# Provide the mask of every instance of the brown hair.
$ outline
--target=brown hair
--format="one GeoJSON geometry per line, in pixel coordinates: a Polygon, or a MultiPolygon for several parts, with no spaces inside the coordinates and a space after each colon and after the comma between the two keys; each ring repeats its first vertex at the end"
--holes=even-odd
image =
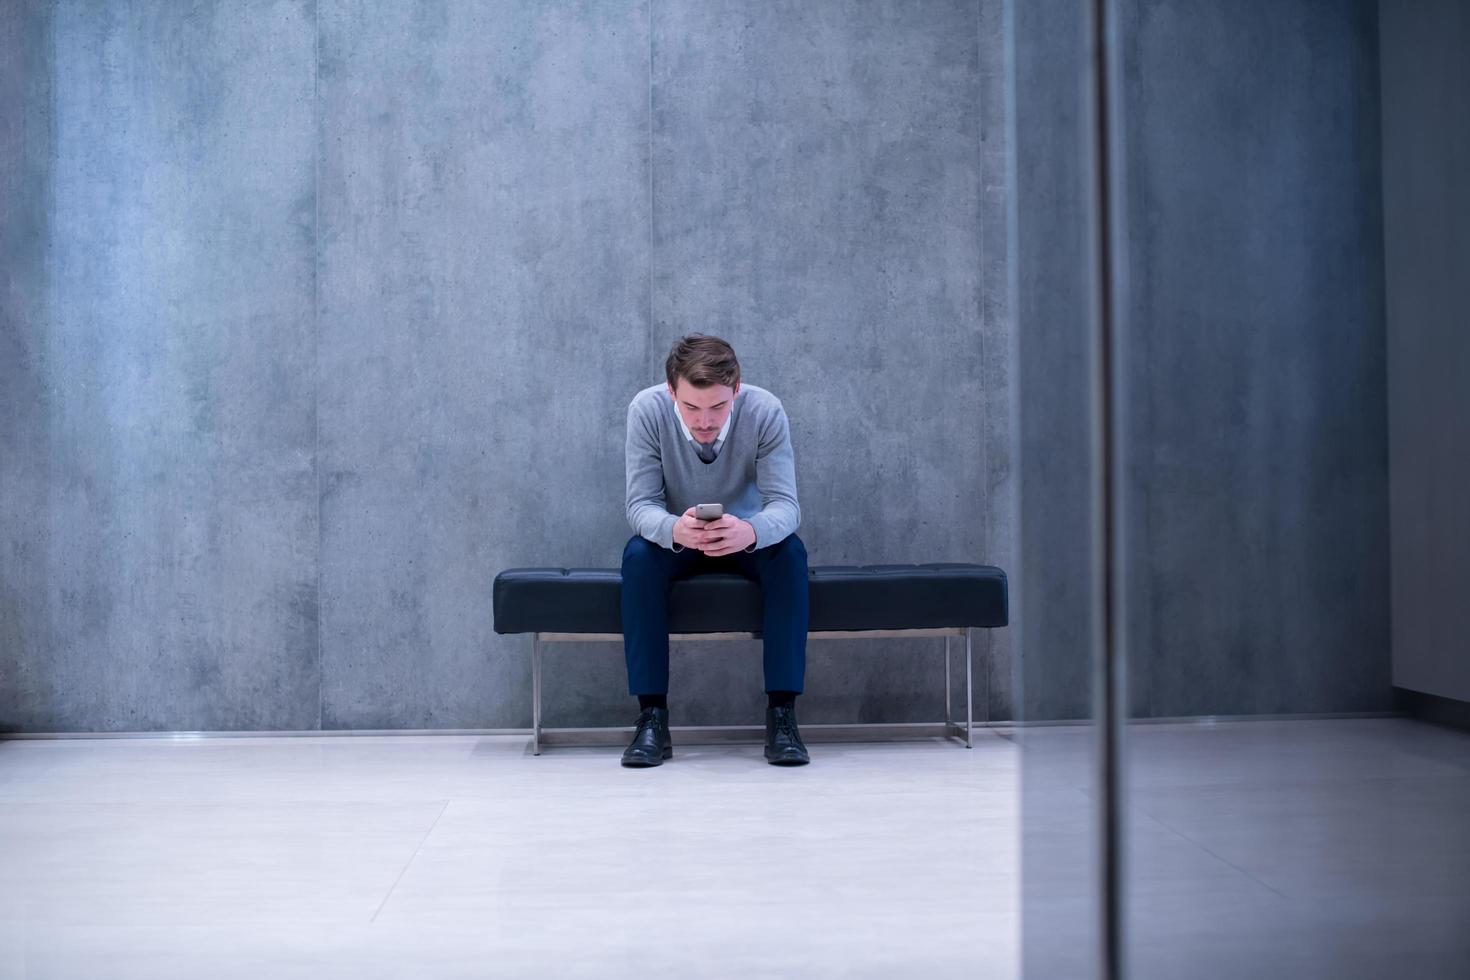
{"type": "Polygon", "coordinates": [[[666,362],[666,377],[671,388],[677,388],[678,379],[682,378],[696,387],[703,388],[718,384],[734,388],[740,378],[740,367],[732,346],[722,338],[694,333],[680,338],[673,345],[666,362]]]}

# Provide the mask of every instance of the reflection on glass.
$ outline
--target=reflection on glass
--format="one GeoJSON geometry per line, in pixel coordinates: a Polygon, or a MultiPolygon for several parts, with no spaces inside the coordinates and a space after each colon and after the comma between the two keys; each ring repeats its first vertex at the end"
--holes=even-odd
{"type": "MultiPolygon", "coordinates": [[[[1115,3],[1120,179],[1114,188],[1128,284],[1121,311],[1122,540],[1129,712],[1125,788],[1124,975],[1138,977],[1464,977],[1470,969],[1470,627],[1470,441],[1470,181],[1470,14],[1461,2],[1181,4],[1115,3]]],[[[1021,481],[1016,600],[1022,788],[1023,952],[1026,976],[1111,976],[1100,958],[1098,805],[1088,575],[1096,500],[1089,498],[1092,371],[1088,189],[1092,183],[1085,6],[1012,3],[1007,7],[1012,289],[1021,481]]]]}

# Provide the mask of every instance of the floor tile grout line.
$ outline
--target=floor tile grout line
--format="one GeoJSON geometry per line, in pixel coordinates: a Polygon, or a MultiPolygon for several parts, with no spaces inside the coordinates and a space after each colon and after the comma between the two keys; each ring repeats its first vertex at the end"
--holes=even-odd
{"type": "Polygon", "coordinates": [[[1203,844],[1175,828],[1133,801],[1133,809],[1173,835],[1197,848],[1216,860],[1222,863],[1275,894],[1284,900],[1291,901],[1289,896],[1252,873],[1219,854],[1203,844]]]}
{"type": "Polygon", "coordinates": [[[369,922],[374,923],[402,879],[446,811],[452,800],[446,799],[443,806],[433,822],[401,870],[371,918],[369,922]]]}

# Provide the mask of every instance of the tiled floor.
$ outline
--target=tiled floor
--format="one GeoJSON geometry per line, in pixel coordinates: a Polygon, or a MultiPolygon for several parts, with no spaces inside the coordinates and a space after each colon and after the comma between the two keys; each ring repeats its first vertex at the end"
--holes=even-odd
{"type": "MultiPolygon", "coordinates": [[[[1260,722],[1131,725],[1126,735],[1127,920],[1129,977],[1164,980],[1238,977],[1343,980],[1398,977],[1426,980],[1470,979],[1470,734],[1399,718],[1260,722]]],[[[1091,733],[1079,727],[1023,730],[1024,909],[1026,965],[1036,976],[1087,976],[1092,947],[1092,892],[1082,868],[1093,838],[1090,821],[1091,733]]]]}
{"type": "Polygon", "coordinates": [[[950,742],[813,744],[814,764],[799,770],[769,767],[756,745],[676,746],[676,759],[654,771],[623,771],[616,749],[559,748],[531,758],[525,737],[422,736],[0,742],[0,977],[168,978],[413,977],[859,977],[1016,976],[1018,954],[1017,753],[1013,743],[986,732],[971,752],[950,742]]]}
{"type": "MultiPolygon", "coordinates": [[[[947,742],[813,744],[813,766],[786,770],[764,765],[758,745],[678,745],[673,762],[655,771],[622,771],[615,748],[559,748],[531,758],[525,737],[422,736],[0,742],[0,978],[587,977],[1015,977],[1020,955],[1020,871],[1025,867],[1025,956],[1036,977],[1088,977],[1094,897],[1086,873],[1092,844],[1090,731],[1069,727],[1023,729],[1024,754],[1008,732],[983,732],[971,752],[947,742]]],[[[1129,729],[1129,950],[1133,977],[1470,978],[1470,735],[1398,719],[1139,725],[1129,729]]]]}

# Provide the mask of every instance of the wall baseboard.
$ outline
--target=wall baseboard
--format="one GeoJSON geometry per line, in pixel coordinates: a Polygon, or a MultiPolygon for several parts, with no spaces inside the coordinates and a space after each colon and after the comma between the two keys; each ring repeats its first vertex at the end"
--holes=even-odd
{"type": "Polygon", "coordinates": [[[495,728],[491,729],[417,729],[363,730],[296,730],[183,731],[129,732],[0,732],[0,742],[11,740],[126,739],[191,740],[273,738],[362,737],[530,735],[530,728],[495,728]]]}
{"type": "MultiPolygon", "coordinates": [[[[483,729],[287,730],[111,732],[0,732],[0,742],[24,740],[146,739],[189,741],[216,739],[446,736],[531,736],[531,728],[487,728],[483,729]]],[[[1125,719],[1128,725],[1186,725],[1207,726],[1253,722],[1350,720],[1401,717],[1405,715],[1432,720],[1406,708],[1391,711],[1242,715],[1181,716],[1125,719]]],[[[973,722],[973,728],[1009,732],[1016,729],[1092,726],[1092,719],[1050,719],[1026,720],[993,719],[973,722]]],[[[1396,689],[1396,695],[1400,693],[1460,706],[1467,714],[1466,727],[1470,727],[1470,704],[1396,689]]]]}
{"type": "Polygon", "coordinates": [[[1415,719],[1470,731],[1470,702],[1407,689],[1394,687],[1395,706],[1405,714],[1415,719]]]}

